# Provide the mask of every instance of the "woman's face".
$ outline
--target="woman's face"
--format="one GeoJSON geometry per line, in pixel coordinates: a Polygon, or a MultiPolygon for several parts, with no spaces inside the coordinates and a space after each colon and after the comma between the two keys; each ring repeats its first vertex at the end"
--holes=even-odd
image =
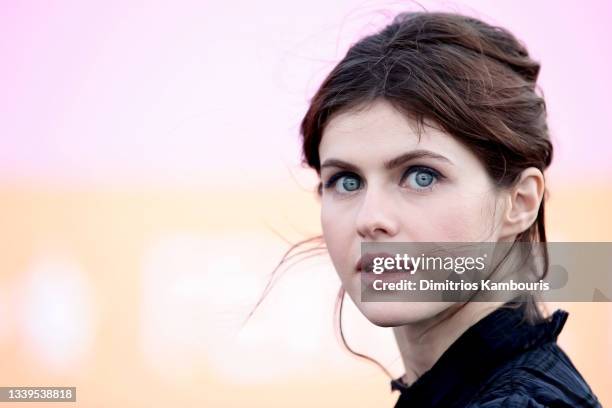
{"type": "Polygon", "coordinates": [[[361,255],[361,242],[497,242],[499,237],[495,228],[503,211],[504,200],[495,188],[484,167],[473,153],[450,135],[428,126],[422,130],[420,140],[412,122],[404,115],[396,110],[385,100],[379,99],[362,112],[350,111],[333,116],[325,128],[319,149],[323,187],[321,199],[321,219],[323,235],[335,268],[346,291],[360,310],[371,322],[380,326],[395,326],[426,321],[449,307],[453,303],[433,302],[360,302],[361,280],[355,266],[361,255]]]}

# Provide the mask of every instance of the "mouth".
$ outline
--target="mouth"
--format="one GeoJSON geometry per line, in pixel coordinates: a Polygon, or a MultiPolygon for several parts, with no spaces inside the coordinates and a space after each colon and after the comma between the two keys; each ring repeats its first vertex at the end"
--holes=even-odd
{"type": "Polygon", "coordinates": [[[382,265],[377,265],[383,268],[384,274],[409,272],[413,270],[413,264],[411,258],[403,258],[399,256],[384,252],[378,252],[365,254],[357,261],[354,269],[356,273],[361,273],[374,274],[373,270],[374,268],[374,262],[375,258],[391,258],[394,262],[388,261],[391,265],[391,268],[385,268],[385,262],[383,261],[382,265]]]}
{"type": "MultiPolygon", "coordinates": [[[[395,258],[392,254],[384,252],[379,252],[375,253],[367,253],[362,256],[357,262],[355,266],[355,271],[359,273],[363,272],[368,273],[373,273],[374,265],[374,260],[377,258],[395,258]]],[[[384,267],[384,261],[382,265],[384,267]]]]}
{"type": "Polygon", "coordinates": [[[355,271],[357,272],[374,273],[374,260],[378,258],[382,258],[384,259],[391,258],[394,262],[387,261],[383,261],[382,265],[378,265],[376,266],[384,268],[384,272],[397,272],[409,270],[404,268],[412,268],[412,262],[408,259],[406,263],[405,260],[399,257],[399,255],[393,255],[387,252],[375,252],[373,253],[365,254],[359,259],[355,265],[355,271]],[[391,268],[385,268],[386,262],[390,262],[392,266],[391,268]],[[398,269],[394,268],[397,266],[401,267],[398,269]],[[397,259],[397,258],[399,258],[399,263],[397,259]]]}

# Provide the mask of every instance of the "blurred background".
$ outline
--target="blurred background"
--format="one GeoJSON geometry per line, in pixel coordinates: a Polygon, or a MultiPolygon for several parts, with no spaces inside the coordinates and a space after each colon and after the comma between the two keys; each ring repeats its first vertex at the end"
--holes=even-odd
{"type": "MultiPolygon", "coordinates": [[[[374,365],[354,358],[342,348],[334,330],[333,309],[339,281],[327,255],[307,259],[284,271],[247,325],[242,323],[259,298],[271,273],[291,244],[320,233],[315,174],[300,165],[298,125],[318,84],[355,40],[384,26],[397,12],[422,8],[462,12],[511,29],[542,64],[540,83],[547,101],[555,153],[548,180],[547,229],[551,241],[612,241],[612,128],[609,111],[612,90],[611,3],[605,1],[557,2],[511,1],[411,2],[363,1],[131,1],[4,1],[0,3],[0,386],[77,386],[77,407],[231,407],[392,406],[398,395],[390,390],[389,379],[374,365]]],[[[549,305],[549,309],[564,308],[571,313],[559,341],[605,406],[612,405],[612,303],[568,303],[549,305]]],[[[347,300],[343,324],[348,343],[356,350],[375,357],[399,377],[404,371],[390,329],[376,328],[363,319],[347,300]]]]}

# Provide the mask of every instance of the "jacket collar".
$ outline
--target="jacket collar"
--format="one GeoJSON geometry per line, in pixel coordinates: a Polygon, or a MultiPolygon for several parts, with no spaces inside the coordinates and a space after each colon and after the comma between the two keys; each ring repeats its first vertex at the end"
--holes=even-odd
{"type": "Polygon", "coordinates": [[[506,305],[516,305],[516,309],[501,307],[488,315],[466,330],[441,356],[431,369],[426,372],[409,386],[399,378],[391,380],[391,390],[398,390],[401,394],[397,405],[425,407],[450,406],[470,397],[477,391],[486,377],[497,367],[514,356],[522,352],[556,340],[568,317],[568,311],[558,309],[547,321],[533,325],[522,321],[524,305],[509,301],[506,305]]]}

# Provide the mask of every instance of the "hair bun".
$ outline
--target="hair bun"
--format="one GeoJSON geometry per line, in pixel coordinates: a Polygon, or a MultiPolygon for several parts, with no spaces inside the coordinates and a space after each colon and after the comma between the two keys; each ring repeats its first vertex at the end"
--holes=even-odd
{"type": "Polygon", "coordinates": [[[407,41],[399,41],[399,45],[406,42],[437,44],[447,44],[461,47],[477,54],[484,55],[509,68],[526,81],[535,85],[540,71],[540,64],[529,56],[527,49],[513,34],[503,27],[493,26],[472,17],[442,12],[431,13],[411,12],[402,12],[395,17],[391,26],[398,30],[397,35],[393,42],[397,46],[399,37],[407,41]]]}

